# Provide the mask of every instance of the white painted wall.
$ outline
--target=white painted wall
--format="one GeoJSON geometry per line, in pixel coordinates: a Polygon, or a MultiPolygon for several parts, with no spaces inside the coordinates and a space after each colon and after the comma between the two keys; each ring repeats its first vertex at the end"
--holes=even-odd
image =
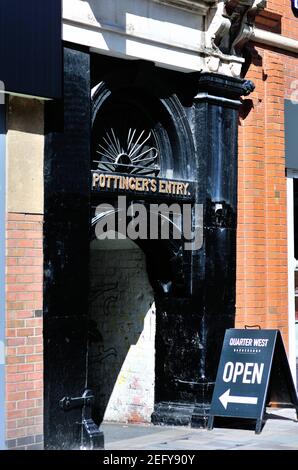
{"type": "Polygon", "coordinates": [[[197,53],[200,49],[202,42],[203,17],[197,14],[158,4],[149,0],[114,0],[104,1],[91,0],[87,1],[75,0],[63,0],[63,38],[68,41],[87,45],[99,52],[121,57],[145,59],[173,67],[183,67],[199,70],[203,67],[203,60],[197,53]]]}
{"type": "Polygon", "coordinates": [[[186,72],[203,70],[219,72],[231,75],[239,74],[244,59],[233,56],[228,56],[205,47],[205,35],[206,15],[209,10],[210,0],[202,0],[198,2],[160,2],[156,0],[63,0],[63,39],[66,41],[87,46],[94,52],[129,59],[141,59],[155,62],[157,65],[186,72]],[[178,3],[185,3],[185,9],[177,8],[178,3]],[[191,3],[197,7],[192,8],[191,3]]]}
{"type": "MultiPolygon", "coordinates": [[[[91,381],[89,386],[96,391],[97,401],[107,405],[104,417],[105,421],[130,422],[149,422],[154,406],[155,352],[155,313],[153,293],[146,274],[145,257],[143,253],[133,242],[122,242],[114,249],[91,249],[91,279],[92,291],[98,294],[91,304],[91,317],[96,323],[102,338],[98,343],[94,343],[90,350],[90,373],[91,381]]],[[[109,246],[96,241],[92,248],[108,248],[109,246]]],[[[113,242],[108,242],[114,247],[113,242]]]]}
{"type": "Polygon", "coordinates": [[[7,211],[34,214],[43,214],[44,210],[44,196],[43,192],[44,178],[44,107],[42,100],[24,98],[17,96],[10,96],[8,102],[7,125],[7,211]]]}
{"type": "Polygon", "coordinates": [[[296,330],[295,317],[295,277],[296,261],[294,255],[294,206],[293,183],[294,174],[288,171],[287,178],[287,221],[288,243],[288,318],[289,340],[289,362],[294,382],[297,387],[296,378],[296,362],[297,352],[296,354],[297,346],[296,330]]]}

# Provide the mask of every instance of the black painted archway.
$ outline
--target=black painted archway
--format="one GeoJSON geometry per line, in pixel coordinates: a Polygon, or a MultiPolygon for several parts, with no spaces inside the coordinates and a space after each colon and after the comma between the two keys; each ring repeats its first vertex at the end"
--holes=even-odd
{"type": "Polygon", "coordinates": [[[90,175],[94,138],[91,132],[92,114],[95,128],[97,118],[112,98],[123,106],[129,101],[135,110],[149,116],[146,122],[154,131],[154,138],[160,150],[160,172],[165,178],[169,169],[173,177],[195,181],[194,201],[204,205],[204,244],[197,252],[179,253],[170,272],[181,272],[184,283],[167,295],[156,290],[157,318],[156,348],[159,359],[156,365],[156,403],[152,421],[158,423],[202,425],[206,422],[224,331],[234,325],[237,192],[237,133],[239,97],[249,92],[249,84],[242,80],[204,73],[200,74],[185,74],[159,69],[152,64],[139,61],[124,61],[106,57],[92,56],[87,52],[64,48],[64,102],[47,103],[46,116],[45,169],[44,286],[45,412],[45,444],[47,448],[79,448],[82,412],[79,407],[64,411],[58,403],[65,396],[80,397],[86,384],[86,349],[88,334],[88,259],[90,235],[91,190],[90,175]],[[91,104],[90,89],[96,90],[91,104]]]}

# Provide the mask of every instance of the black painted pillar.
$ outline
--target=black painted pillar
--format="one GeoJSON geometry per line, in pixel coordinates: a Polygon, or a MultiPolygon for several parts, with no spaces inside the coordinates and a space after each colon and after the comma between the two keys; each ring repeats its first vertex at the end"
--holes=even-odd
{"type": "Polygon", "coordinates": [[[201,249],[191,254],[191,283],[190,296],[183,298],[169,297],[165,299],[157,299],[157,335],[156,348],[160,358],[156,363],[157,401],[152,419],[154,423],[179,424],[198,426],[206,426],[225,330],[234,326],[235,312],[237,201],[237,178],[238,112],[241,96],[249,93],[254,88],[251,82],[219,75],[205,73],[198,76],[197,92],[191,108],[187,112],[194,139],[196,168],[193,177],[197,184],[196,202],[204,205],[204,241],[201,249]],[[161,355],[166,359],[161,365],[161,355]]]}
{"type": "Polygon", "coordinates": [[[80,397],[86,385],[86,361],[87,339],[89,232],[90,190],[90,58],[88,53],[64,48],[64,102],[49,102],[46,107],[45,168],[45,181],[44,275],[44,421],[45,447],[49,449],[64,449],[79,448],[82,416],[82,409],[78,407],[65,412],[59,405],[59,401],[66,396],[73,397],[80,397]]]}
{"type": "MultiPolygon", "coordinates": [[[[197,402],[192,418],[192,425],[204,425],[206,422],[218,366],[225,330],[234,326],[236,294],[236,240],[237,218],[238,126],[240,97],[252,91],[253,84],[247,81],[210,74],[202,74],[199,78],[198,92],[194,99],[195,131],[195,137],[198,159],[205,159],[205,165],[200,165],[205,171],[203,187],[205,191],[204,212],[204,244],[203,249],[205,262],[204,267],[204,302],[201,318],[199,335],[202,349],[198,382],[202,385],[198,388],[197,402]]],[[[202,175],[198,174],[198,182],[202,180],[202,175]]]]}

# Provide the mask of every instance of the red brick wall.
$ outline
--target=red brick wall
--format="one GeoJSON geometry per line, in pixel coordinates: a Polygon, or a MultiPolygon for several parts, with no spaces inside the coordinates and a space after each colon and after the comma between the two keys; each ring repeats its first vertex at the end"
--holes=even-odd
{"type": "Polygon", "coordinates": [[[298,37],[298,19],[294,15],[292,11],[291,4],[291,0],[267,0],[266,10],[272,12],[281,16],[281,34],[286,37],[297,39],[298,37]]]}
{"type": "Polygon", "coordinates": [[[7,315],[6,321],[7,335],[6,381],[7,385],[6,397],[7,411],[7,448],[32,449],[41,447],[43,428],[43,373],[42,304],[42,285],[43,267],[42,244],[43,231],[42,229],[43,219],[41,215],[11,213],[7,215],[7,315]]]}
{"type": "MultiPolygon", "coordinates": [[[[244,101],[239,129],[239,175],[238,192],[239,198],[237,264],[237,306],[236,325],[241,328],[246,324],[250,325],[257,324],[265,328],[279,328],[287,345],[288,340],[287,263],[287,211],[285,163],[284,114],[284,99],[293,97],[293,91],[298,90],[298,61],[291,53],[255,44],[253,62],[245,76],[255,82],[256,90],[244,101]]],[[[298,21],[293,15],[290,9],[290,2],[273,0],[267,4],[271,10],[284,15],[281,21],[283,35],[298,39],[298,21]]]]}
{"type": "MultiPolygon", "coordinates": [[[[253,61],[246,76],[254,81],[257,89],[244,101],[239,129],[239,181],[238,190],[239,198],[238,213],[236,326],[240,327],[257,324],[264,328],[279,328],[287,344],[288,336],[287,301],[287,237],[286,214],[286,189],[284,143],[284,98],[290,98],[298,86],[298,60],[292,54],[256,45],[253,61]]],[[[7,219],[7,394],[7,442],[9,448],[38,448],[42,440],[43,399],[42,316],[42,274],[43,270],[42,247],[42,215],[9,213],[7,219]]],[[[284,35],[298,40],[298,19],[293,16],[288,0],[269,0],[266,7],[272,12],[283,15],[281,22],[281,31],[284,35]]]]}

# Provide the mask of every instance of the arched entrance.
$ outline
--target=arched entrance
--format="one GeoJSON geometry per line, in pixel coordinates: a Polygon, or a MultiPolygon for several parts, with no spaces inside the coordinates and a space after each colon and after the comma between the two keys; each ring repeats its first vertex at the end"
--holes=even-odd
{"type": "Polygon", "coordinates": [[[102,240],[94,239],[90,245],[90,319],[91,329],[88,363],[88,386],[95,392],[94,420],[99,423],[103,420],[123,422],[150,422],[154,407],[155,359],[155,334],[156,316],[154,294],[147,275],[145,254],[134,242],[128,239],[102,240]]]}
{"type": "MultiPolygon", "coordinates": [[[[133,207],[142,205],[146,210],[146,217],[152,213],[151,204],[163,204],[168,207],[176,206],[176,213],[169,215],[158,214],[158,235],[152,238],[153,223],[151,218],[138,222],[140,232],[145,224],[147,230],[136,241],[141,249],[126,240],[96,240],[96,230],[92,229],[91,258],[90,302],[91,320],[94,330],[97,334],[97,343],[94,338],[89,353],[89,386],[97,392],[97,404],[93,415],[98,424],[103,419],[117,421],[151,421],[157,403],[169,400],[177,402],[187,395],[175,384],[186,378],[190,367],[196,368],[199,361],[198,350],[186,353],[184,341],[177,338],[185,329],[185,319],[175,312],[175,306],[194,310],[191,299],[192,281],[191,254],[183,249],[183,202],[187,201],[191,206],[190,179],[193,162],[191,158],[194,151],[190,128],[180,102],[176,96],[158,99],[151,90],[107,78],[92,89],[92,165],[93,175],[92,210],[93,224],[107,225],[106,231],[117,230],[120,225],[126,230],[131,223],[119,200],[119,196],[123,196],[125,205],[133,207]],[[167,223],[169,227],[168,237],[160,237],[160,230],[167,223]],[[186,373],[181,357],[193,356],[188,364],[186,373]],[[157,316],[157,329],[152,330],[153,318],[155,323],[155,308],[157,316]],[[139,266],[135,271],[134,255],[139,259],[139,266]],[[172,239],[175,231],[180,233],[180,240],[172,239]],[[131,249],[120,248],[122,243],[128,243],[131,249]],[[109,222],[115,216],[122,218],[123,225],[120,220],[109,222]],[[188,182],[182,183],[183,178],[188,178],[188,182]],[[181,331],[175,331],[175,323],[181,331]],[[144,319],[149,314],[150,322],[144,319]],[[113,323],[118,327],[113,331],[113,323]],[[143,373],[148,368],[149,374],[143,373]],[[121,318],[122,312],[126,318],[121,318]]],[[[188,325],[189,333],[194,339],[197,329],[188,325]]]]}
{"type": "Polygon", "coordinates": [[[156,318],[155,353],[155,403],[152,418],[153,423],[202,425],[206,420],[225,329],[234,326],[235,304],[235,254],[237,199],[237,126],[239,98],[245,91],[245,81],[211,74],[184,74],[162,69],[144,61],[122,61],[64,47],[64,102],[46,104],[44,263],[44,328],[45,442],[48,449],[80,448],[83,435],[103,442],[98,427],[87,418],[93,401],[85,391],[88,375],[87,367],[90,342],[96,330],[90,322],[90,284],[89,280],[90,236],[90,220],[94,215],[94,209],[101,203],[114,205],[120,194],[134,203],[184,202],[186,200],[204,205],[203,244],[200,249],[186,252],[170,240],[141,240],[139,245],[145,254],[147,274],[155,296],[156,318]],[[132,146],[141,135],[142,147],[135,154],[132,146]],[[107,158],[99,169],[100,156],[107,158]],[[192,183],[192,189],[188,195],[186,184],[192,183]],[[103,155],[95,154],[100,144],[103,155]],[[120,148],[111,149],[119,141],[120,148]]]}
{"type": "MultiPolygon", "coordinates": [[[[151,422],[157,398],[162,390],[167,388],[171,372],[165,377],[166,348],[161,334],[156,334],[156,305],[160,316],[163,303],[172,295],[177,296],[184,286],[183,272],[181,266],[183,250],[181,240],[136,240],[135,242],[119,233],[112,231],[103,232],[97,228],[108,227],[118,214],[127,224],[127,219],[117,207],[113,208],[111,199],[109,204],[102,204],[96,207],[92,223],[89,272],[90,286],[89,307],[88,387],[95,392],[94,420],[99,424],[102,420],[124,422],[151,422]]],[[[170,218],[162,217],[159,213],[159,223],[168,223],[170,237],[177,228],[170,218]]]]}

